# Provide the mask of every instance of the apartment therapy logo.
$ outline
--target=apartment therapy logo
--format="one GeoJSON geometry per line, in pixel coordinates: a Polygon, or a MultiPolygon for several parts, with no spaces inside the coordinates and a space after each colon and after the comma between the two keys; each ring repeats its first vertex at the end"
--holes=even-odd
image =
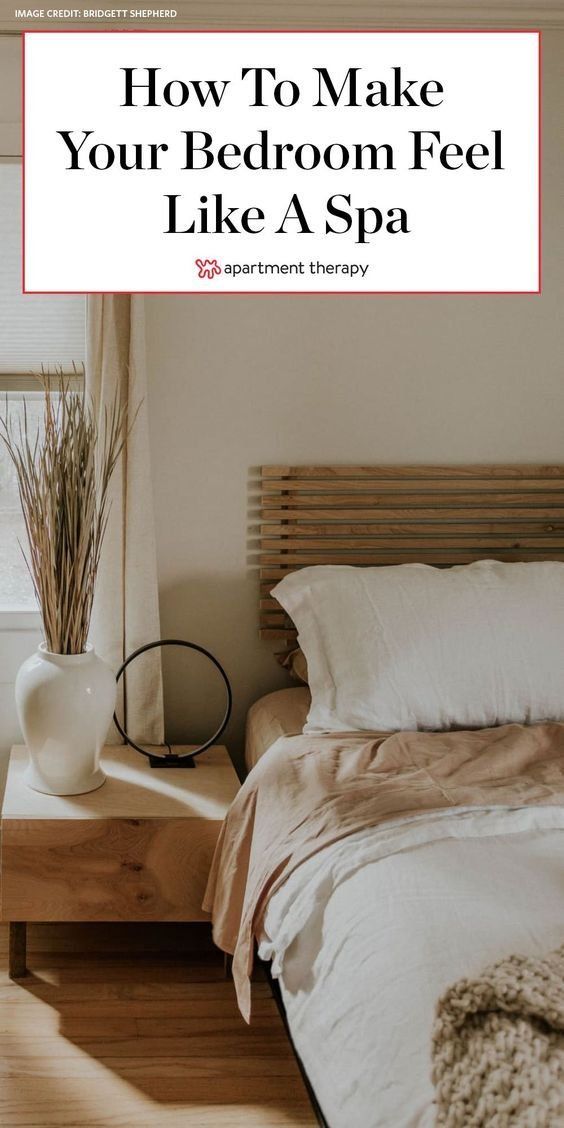
{"type": "MultiPolygon", "coordinates": [[[[68,195],[84,191],[99,203],[125,191],[130,202],[142,197],[143,237],[190,247],[191,262],[221,257],[224,242],[244,244],[252,257],[275,258],[277,243],[286,261],[310,252],[319,255],[322,242],[353,255],[370,247],[384,265],[393,248],[420,241],[420,250],[440,250],[443,233],[450,241],[469,225],[486,236],[493,225],[484,215],[510,190],[519,192],[521,173],[528,175],[522,198],[529,240],[533,235],[536,200],[529,190],[536,157],[536,119],[530,117],[531,131],[516,144],[512,103],[500,85],[492,35],[462,36],[359,36],[232,36],[234,47],[229,51],[229,36],[127,35],[114,37],[109,58],[104,44],[104,102],[95,104],[89,84],[97,42],[110,36],[94,35],[74,86],[76,103],[48,106],[49,166],[68,195]],[[145,66],[131,56],[147,57],[147,41],[155,62],[145,66]],[[301,41],[294,51],[289,41],[301,41]]],[[[527,62],[526,95],[536,97],[535,35],[523,40],[509,34],[498,42],[516,48],[503,60],[514,76],[527,62]]],[[[54,36],[29,35],[27,112],[38,60],[43,66],[54,36]]],[[[403,265],[408,265],[414,250],[398,252],[403,265]]],[[[88,42],[88,35],[67,37],[88,42]]]]}

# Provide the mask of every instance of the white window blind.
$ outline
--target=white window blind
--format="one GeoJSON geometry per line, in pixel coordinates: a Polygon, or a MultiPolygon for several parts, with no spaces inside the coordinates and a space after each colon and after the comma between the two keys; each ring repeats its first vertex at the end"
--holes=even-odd
{"type": "Polygon", "coordinates": [[[72,371],[72,364],[82,365],[85,355],[85,298],[79,297],[22,295],[21,290],[21,166],[16,163],[0,163],[0,387],[2,374],[25,374],[49,366],[62,365],[65,371],[72,371]]]}

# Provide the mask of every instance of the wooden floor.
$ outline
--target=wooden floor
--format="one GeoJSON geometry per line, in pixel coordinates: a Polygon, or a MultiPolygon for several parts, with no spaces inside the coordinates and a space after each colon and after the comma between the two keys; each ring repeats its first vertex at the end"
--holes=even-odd
{"type": "Polygon", "coordinates": [[[30,929],[29,976],[16,986],[6,973],[7,928],[0,925],[0,1125],[4,1128],[227,1128],[272,1128],[316,1123],[296,1062],[266,981],[254,984],[254,1020],[248,1028],[236,1010],[232,982],[224,979],[222,959],[198,939],[188,957],[184,954],[182,933],[175,932],[167,955],[153,950],[161,941],[152,926],[82,926],[38,926],[30,929]]]}

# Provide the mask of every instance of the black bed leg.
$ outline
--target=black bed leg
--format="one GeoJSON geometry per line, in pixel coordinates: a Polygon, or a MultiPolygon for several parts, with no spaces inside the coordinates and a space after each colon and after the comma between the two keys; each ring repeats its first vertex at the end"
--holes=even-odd
{"type": "Polygon", "coordinates": [[[9,977],[16,980],[25,977],[28,973],[26,957],[27,926],[26,922],[10,922],[9,927],[9,977]]]}

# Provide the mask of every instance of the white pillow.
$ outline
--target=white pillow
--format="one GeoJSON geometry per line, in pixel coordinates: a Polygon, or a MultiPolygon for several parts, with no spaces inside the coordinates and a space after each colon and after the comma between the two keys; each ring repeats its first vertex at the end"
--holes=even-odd
{"type": "Polygon", "coordinates": [[[417,563],[390,567],[313,566],[287,575],[272,593],[294,621],[307,662],[312,702],[304,732],[367,730],[379,731],[484,727],[506,723],[564,719],[564,564],[559,562],[504,563],[488,560],[444,570],[417,563]]]}

